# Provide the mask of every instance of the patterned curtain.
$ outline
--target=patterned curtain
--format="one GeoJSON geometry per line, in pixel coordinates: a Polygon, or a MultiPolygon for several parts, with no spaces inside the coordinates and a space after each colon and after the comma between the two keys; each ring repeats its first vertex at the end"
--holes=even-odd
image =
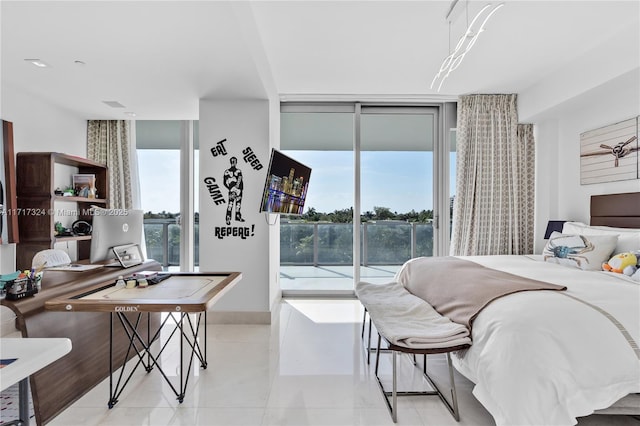
{"type": "Polygon", "coordinates": [[[458,105],[456,195],[454,206],[454,219],[450,254],[455,255],[478,255],[525,254],[533,252],[533,235],[535,154],[534,149],[533,126],[529,124],[519,125],[516,106],[517,94],[502,95],[473,95],[460,97],[458,105]]]}
{"type": "Polygon", "coordinates": [[[121,120],[89,120],[87,128],[87,158],[107,165],[109,173],[109,190],[108,199],[110,208],[121,209],[133,209],[132,194],[132,185],[130,161],[130,126],[129,121],[121,120]]]}

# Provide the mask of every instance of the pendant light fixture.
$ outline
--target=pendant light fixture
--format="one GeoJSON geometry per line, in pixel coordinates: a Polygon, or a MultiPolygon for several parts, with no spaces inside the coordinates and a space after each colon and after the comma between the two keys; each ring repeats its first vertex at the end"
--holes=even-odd
{"type": "MultiPolygon", "coordinates": [[[[434,85],[439,81],[437,91],[439,92],[443,83],[450,73],[459,67],[467,53],[469,52],[476,42],[479,35],[483,32],[488,21],[495,12],[505,4],[502,3],[493,6],[490,2],[482,8],[475,16],[471,22],[467,27],[465,32],[461,37],[456,45],[455,49],[443,60],[439,70],[433,79],[430,88],[433,89],[434,85]]],[[[450,9],[447,15],[448,18],[458,0],[455,0],[450,9]]],[[[451,22],[449,19],[449,30],[451,26],[451,22]]]]}

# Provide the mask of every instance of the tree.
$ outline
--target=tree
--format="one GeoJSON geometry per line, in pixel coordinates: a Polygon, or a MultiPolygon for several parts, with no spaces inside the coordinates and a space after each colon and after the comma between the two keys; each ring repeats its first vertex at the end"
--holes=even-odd
{"type": "Polygon", "coordinates": [[[396,216],[389,208],[385,207],[374,206],[374,208],[375,216],[376,220],[390,220],[395,218],[396,216]]]}
{"type": "Polygon", "coordinates": [[[303,214],[302,217],[305,221],[316,222],[320,221],[321,219],[322,213],[318,213],[315,208],[309,208],[306,213],[303,214]]]}
{"type": "Polygon", "coordinates": [[[327,215],[327,219],[331,222],[336,223],[353,223],[353,208],[351,207],[347,209],[337,210],[327,215]]]}

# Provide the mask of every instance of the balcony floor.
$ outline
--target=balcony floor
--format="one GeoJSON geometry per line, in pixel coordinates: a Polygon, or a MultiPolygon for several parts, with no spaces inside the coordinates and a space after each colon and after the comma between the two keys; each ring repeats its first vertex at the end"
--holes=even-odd
{"type": "MultiPolygon", "coordinates": [[[[307,292],[323,294],[332,293],[342,294],[352,292],[354,287],[353,270],[353,266],[349,265],[337,266],[338,265],[318,266],[308,266],[280,265],[280,285],[283,292],[298,294],[302,294],[307,292]]],[[[400,269],[401,265],[371,265],[366,267],[362,267],[360,273],[360,280],[375,283],[384,283],[392,280],[396,272],[400,269]]]]}

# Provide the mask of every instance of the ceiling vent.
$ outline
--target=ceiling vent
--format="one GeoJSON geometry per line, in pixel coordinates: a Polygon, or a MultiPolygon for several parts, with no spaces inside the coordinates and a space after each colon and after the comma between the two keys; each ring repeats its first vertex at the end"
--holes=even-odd
{"type": "Polygon", "coordinates": [[[126,107],[117,101],[103,101],[105,104],[113,108],[124,108],[126,107]]]}

